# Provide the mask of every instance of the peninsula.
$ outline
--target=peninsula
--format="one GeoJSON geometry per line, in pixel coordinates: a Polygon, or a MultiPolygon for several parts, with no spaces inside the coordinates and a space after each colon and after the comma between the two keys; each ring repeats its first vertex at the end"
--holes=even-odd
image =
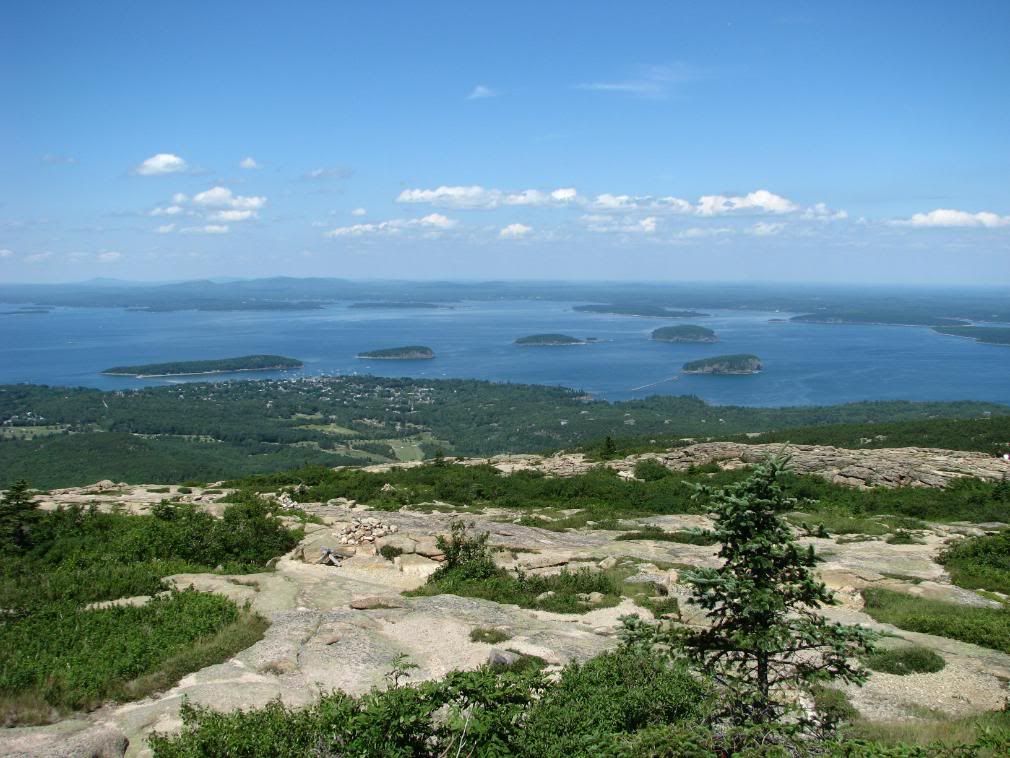
{"type": "Polygon", "coordinates": [[[514,344],[522,346],[558,346],[579,345],[586,344],[586,340],[581,339],[567,335],[552,333],[545,334],[537,334],[521,337],[515,340],[514,344]]]}
{"type": "Polygon", "coordinates": [[[933,331],[945,335],[970,338],[979,343],[998,345],[1010,345],[1010,327],[992,327],[967,326],[963,327],[933,327],[933,331]]]}
{"type": "Polygon", "coordinates": [[[363,359],[390,360],[422,360],[433,359],[435,355],[432,349],[426,346],[405,346],[401,347],[389,348],[375,350],[359,353],[356,358],[363,359]]]}
{"type": "Polygon", "coordinates": [[[269,371],[299,368],[304,365],[300,360],[277,355],[249,355],[233,358],[170,362],[129,366],[119,366],[102,370],[102,374],[116,376],[130,376],[138,378],[152,378],[168,376],[180,376],[227,373],[243,371],[269,371]]]}
{"type": "Polygon", "coordinates": [[[689,310],[675,310],[662,306],[647,304],[589,304],[574,306],[573,310],[579,312],[616,315],[658,318],[690,318],[705,317],[710,314],[689,310]]]}
{"type": "Polygon", "coordinates": [[[712,343],[718,341],[716,333],[712,330],[702,326],[686,324],[657,328],[651,334],[651,339],[656,341],[680,343],[712,343]]]}
{"type": "Polygon", "coordinates": [[[690,374],[743,375],[758,373],[762,368],[761,360],[756,356],[751,354],[735,354],[728,355],[716,356],[688,362],[683,365],[683,372],[690,374]]]}

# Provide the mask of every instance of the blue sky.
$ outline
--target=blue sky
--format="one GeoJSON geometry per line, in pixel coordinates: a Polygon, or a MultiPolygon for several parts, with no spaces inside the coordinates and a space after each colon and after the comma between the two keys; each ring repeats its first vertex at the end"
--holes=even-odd
{"type": "Polygon", "coordinates": [[[5,2],[0,22],[0,281],[75,281],[99,276],[151,280],[237,275],[341,276],[363,278],[528,278],[837,281],[1010,284],[1010,2],[735,3],[427,3],[105,2],[5,2]]]}

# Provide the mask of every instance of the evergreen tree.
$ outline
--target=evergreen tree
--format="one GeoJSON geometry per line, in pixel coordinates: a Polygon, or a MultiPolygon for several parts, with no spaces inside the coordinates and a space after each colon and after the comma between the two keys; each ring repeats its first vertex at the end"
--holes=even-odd
{"type": "Polygon", "coordinates": [[[3,550],[22,550],[29,546],[31,525],[36,519],[38,514],[28,482],[24,480],[19,480],[10,487],[0,499],[0,544],[3,550]]]}
{"type": "Polygon", "coordinates": [[[815,611],[835,602],[833,594],[816,576],[813,569],[817,560],[812,546],[805,549],[796,542],[783,515],[793,504],[785,495],[780,481],[788,462],[779,458],[758,466],[750,478],[722,489],[698,488],[708,500],[715,515],[714,535],[722,546],[718,556],[725,562],[720,568],[686,571],[682,576],[692,589],[692,600],[706,610],[711,626],[687,630],[679,637],[684,653],[726,691],[726,713],[735,723],[773,723],[795,709],[795,695],[829,679],[862,684],[868,673],[858,665],[858,657],[871,650],[873,635],[869,630],[829,622],[815,611]]]}

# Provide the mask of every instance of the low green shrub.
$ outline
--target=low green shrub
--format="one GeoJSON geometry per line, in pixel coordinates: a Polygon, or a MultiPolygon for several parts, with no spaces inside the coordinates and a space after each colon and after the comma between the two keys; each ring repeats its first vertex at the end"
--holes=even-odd
{"type": "Polygon", "coordinates": [[[935,673],[946,667],[944,658],[932,650],[917,646],[904,646],[890,649],[878,649],[864,659],[864,664],[873,671],[898,675],[906,675],[916,673],[935,673]]]}
{"type": "Polygon", "coordinates": [[[1005,608],[979,608],[921,598],[880,588],[867,588],[862,591],[865,611],[877,621],[892,624],[901,629],[945,637],[1010,653],[1010,611],[1005,608]]]}
{"type": "Polygon", "coordinates": [[[379,548],[379,554],[388,561],[393,561],[393,559],[403,554],[403,550],[401,548],[387,544],[379,548]]]}
{"type": "Polygon", "coordinates": [[[717,541],[713,533],[707,530],[695,529],[688,529],[669,532],[657,527],[647,527],[637,531],[627,532],[615,537],[616,540],[650,540],[663,541],[704,546],[714,545],[717,541]]]}
{"type": "Polygon", "coordinates": [[[497,644],[505,641],[511,639],[512,635],[500,629],[484,627],[476,627],[470,631],[470,638],[473,642],[489,644],[497,644]]]}
{"type": "Polygon", "coordinates": [[[1010,594],[1010,529],[1005,529],[999,533],[959,540],[945,550],[938,559],[949,572],[952,580],[956,585],[970,589],[984,589],[1010,594]]]}
{"type": "Polygon", "coordinates": [[[924,540],[913,533],[903,529],[899,529],[885,538],[885,540],[888,544],[903,545],[924,544],[924,540]]]}

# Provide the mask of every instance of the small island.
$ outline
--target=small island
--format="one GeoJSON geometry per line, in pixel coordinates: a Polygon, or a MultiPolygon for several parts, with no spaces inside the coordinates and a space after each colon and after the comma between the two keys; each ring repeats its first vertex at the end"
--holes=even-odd
{"type": "Polygon", "coordinates": [[[665,307],[648,304],[589,304],[574,306],[573,310],[579,312],[655,318],[696,318],[709,316],[708,314],[690,310],[673,310],[665,307]]]}
{"type": "Polygon", "coordinates": [[[651,339],[656,341],[678,343],[713,343],[718,341],[716,333],[712,330],[702,326],[685,324],[658,328],[651,333],[651,339]]]}
{"type": "Polygon", "coordinates": [[[129,376],[137,378],[153,378],[171,376],[182,376],[227,373],[246,371],[267,371],[300,368],[304,364],[299,360],[277,355],[249,355],[234,358],[170,362],[129,366],[119,366],[106,369],[101,374],[116,376],[129,376]]]}
{"type": "Polygon", "coordinates": [[[521,337],[515,340],[514,344],[522,346],[557,346],[580,345],[586,344],[587,340],[584,340],[564,334],[549,333],[547,334],[537,334],[521,337]]]}
{"type": "Polygon", "coordinates": [[[685,363],[682,368],[684,372],[690,374],[738,375],[754,374],[761,371],[762,367],[761,361],[757,356],[750,354],[735,354],[710,357],[685,363]]]}
{"type": "Polygon", "coordinates": [[[996,327],[966,326],[964,327],[934,327],[933,331],[945,335],[969,338],[979,343],[1010,346],[1010,327],[996,327]]]}
{"type": "Polygon", "coordinates": [[[433,359],[435,355],[432,349],[426,346],[405,346],[401,347],[388,348],[358,353],[357,358],[362,359],[389,360],[424,360],[433,359]]]}

